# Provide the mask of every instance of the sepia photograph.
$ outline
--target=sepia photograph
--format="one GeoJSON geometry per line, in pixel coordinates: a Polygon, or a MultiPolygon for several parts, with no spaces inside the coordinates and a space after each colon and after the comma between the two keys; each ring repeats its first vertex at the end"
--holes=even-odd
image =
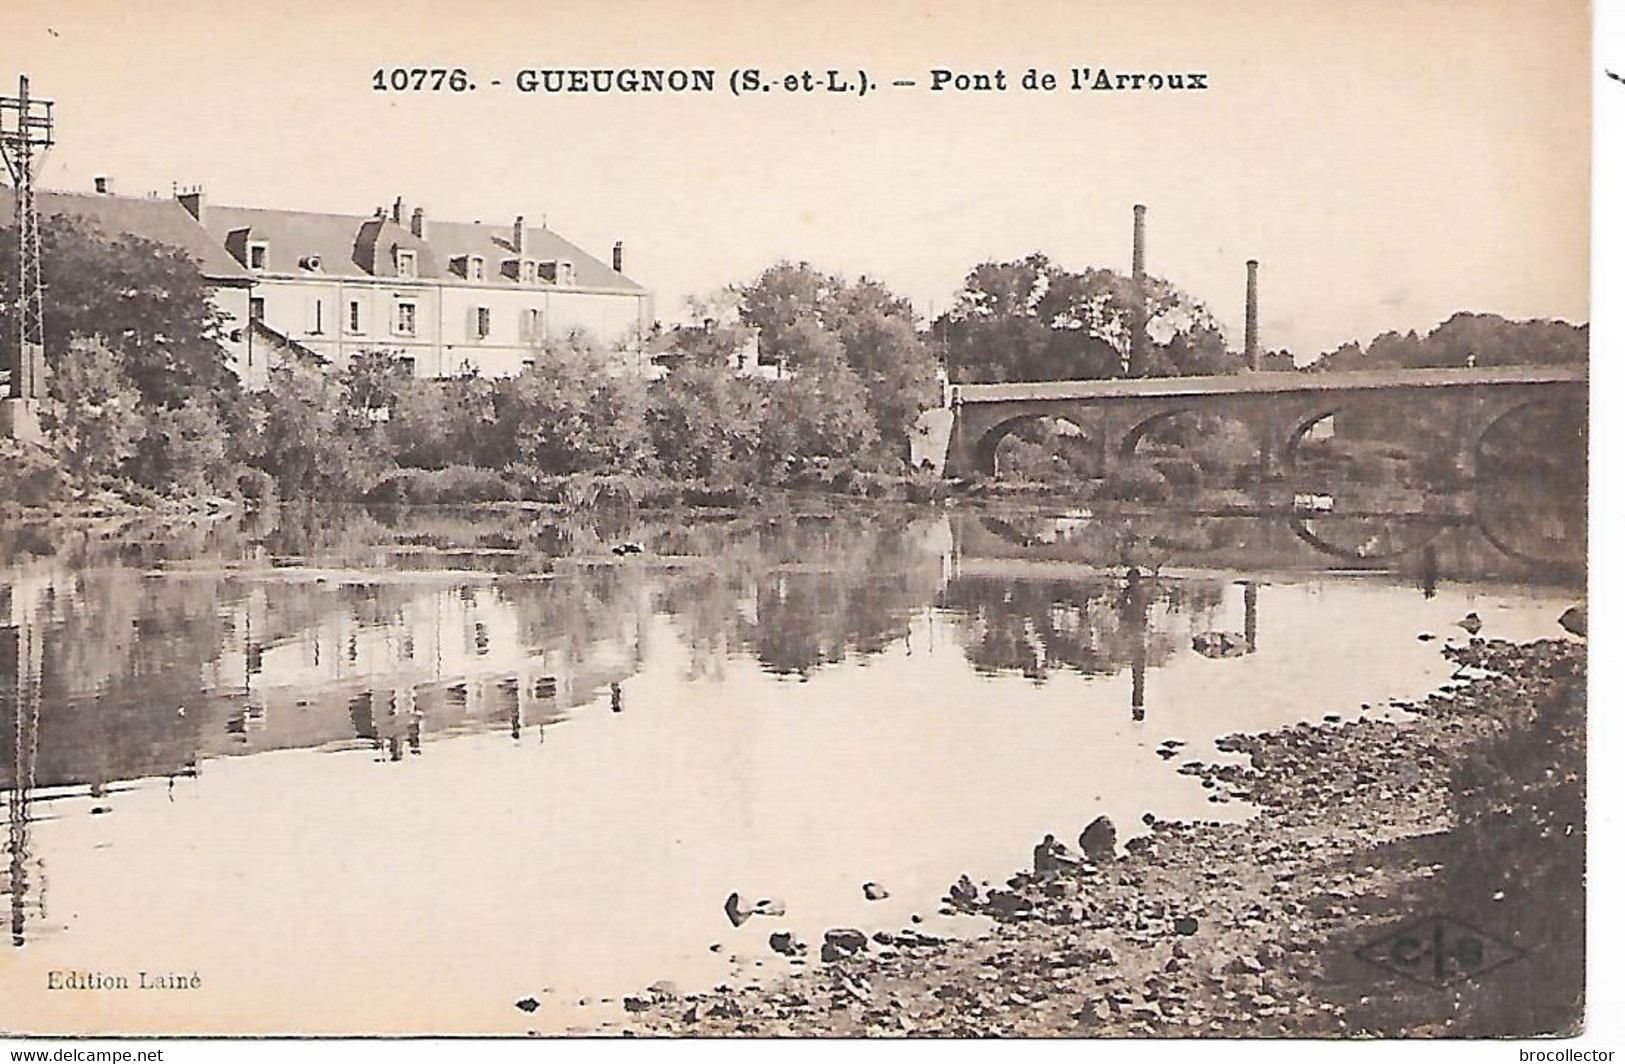
{"type": "Polygon", "coordinates": [[[1592,61],[1592,13],[1582,0],[1301,0],[672,2],[12,0],[0,14],[0,778],[8,830],[1,869],[0,1034],[18,1045],[87,1038],[1572,1039],[1586,1032],[1588,513],[1593,94],[1625,92],[1592,61]]]}

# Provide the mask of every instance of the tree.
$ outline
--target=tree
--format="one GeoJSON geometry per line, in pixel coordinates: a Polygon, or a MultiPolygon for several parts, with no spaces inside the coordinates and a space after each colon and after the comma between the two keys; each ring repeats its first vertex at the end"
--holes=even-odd
{"type": "Polygon", "coordinates": [[[882,447],[889,453],[901,457],[908,455],[910,432],[918,416],[937,397],[937,358],[916,330],[911,306],[878,283],[861,277],[856,283],[836,291],[829,325],[839,338],[848,364],[865,388],[882,447]]]}
{"type": "Polygon", "coordinates": [[[642,380],[635,375],[619,372],[602,350],[577,335],[562,342],[550,342],[533,350],[534,364],[522,374],[496,383],[493,398],[496,432],[507,453],[519,461],[551,473],[640,471],[651,453],[644,416],[646,397],[642,380]]]}
{"type": "Polygon", "coordinates": [[[826,324],[824,316],[834,304],[832,298],[842,285],[839,278],[824,273],[804,262],[797,264],[781,261],[765,269],[756,279],[738,290],[739,317],[743,323],[758,330],[760,350],[763,361],[795,370],[799,354],[791,330],[800,323],[826,324]]]}
{"type": "MultiPolygon", "coordinates": [[[[1125,374],[1134,314],[1135,291],[1132,279],[1103,268],[1067,271],[1036,251],[1021,260],[981,263],[969,272],[956,302],[935,324],[932,332],[944,341],[953,377],[962,381],[989,381],[1115,378],[1125,374]]],[[[1162,278],[1150,277],[1145,288],[1148,371],[1153,376],[1228,373],[1242,368],[1241,356],[1227,351],[1222,331],[1206,306],[1162,278]]]]}
{"type": "Polygon", "coordinates": [[[677,367],[653,386],[648,416],[653,451],[663,470],[670,476],[684,478],[744,480],[759,450],[764,406],[761,383],[736,377],[729,368],[686,363],[677,367]]]}
{"type": "MultiPolygon", "coordinates": [[[[819,377],[824,395],[848,394],[847,385],[855,381],[858,388],[846,401],[856,400],[868,415],[868,428],[859,435],[879,443],[883,452],[899,458],[907,454],[909,434],[915,420],[935,394],[936,358],[917,332],[911,304],[876,281],[861,276],[855,283],[800,263],[781,262],[771,266],[750,283],[737,290],[740,322],[757,329],[762,362],[778,365],[794,378],[811,372],[819,377]]],[[[850,412],[830,410],[828,414],[840,421],[850,417],[850,412]]],[[[821,388],[800,389],[809,398],[821,388]]]]}
{"type": "MultiPolygon", "coordinates": [[[[131,235],[106,236],[92,223],[76,216],[50,215],[41,218],[42,271],[51,305],[45,320],[47,352],[66,352],[75,337],[93,337],[117,354],[125,374],[146,404],[177,407],[189,399],[219,409],[234,402],[238,388],[219,341],[223,318],[213,304],[209,286],[186,250],[131,235]]],[[[0,269],[8,279],[16,275],[16,229],[0,230],[0,269]]],[[[9,301],[0,306],[0,329],[7,338],[14,335],[9,301]]]]}
{"type": "Polygon", "coordinates": [[[128,379],[119,356],[99,338],[75,337],[55,357],[49,379],[50,402],[43,407],[42,420],[52,445],[68,470],[78,476],[99,479],[113,476],[133,453],[147,427],[137,410],[140,396],[128,379]]]}
{"type": "Polygon", "coordinates": [[[1546,319],[1512,321],[1499,315],[1459,311],[1421,337],[1414,329],[1403,335],[1392,330],[1376,336],[1364,348],[1351,340],[1324,354],[1313,365],[1315,369],[1339,370],[1583,363],[1588,359],[1589,326],[1546,319]]]}
{"type": "Polygon", "coordinates": [[[354,416],[372,422],[388,419],[399,403],[406,383],[411,376],[401,359],[386,350],[371,349],[356,352],[340,376],[350,413],[354,416]]]}
{"type": "Polygon", "coordinates": [[[146,407],[146,428],[129,465],[132,478],[145,486],[171,494],[198,495],[218,493],[234,484],[236,468],[228,452],[228,436],[210,404],[189,398],[176,407],[154,406],[146,407]]]}
{"type": "MultiPolygon", "coordinates": [[[[843,360],[825,359],[810,362],[791,378],[774,383],[769,389],[761,436],[761,459],[765,473],[772,479],[807,460],[849,463],[861,467],[872,465],[880,433],[867,403],[862,380],[843,360]]],[[[816,326],[802,325],[795,330],[811,336],[820,334],[816,326]]],[[[820,346],[810,342],[802,349],[811,351],[820,346]]]]}
{"type": "Polygon", "coordinates": [[[347,414],[347,398],[341,382],[319,371],[294,364],[271,370],[269,387],[250,398],[253,439],[250,448],[252,464],[276,477],[280,496],[287,499],[344,499],[361,497],[377,482],[385,468],[378,449],[369,445],[347,414]]]}

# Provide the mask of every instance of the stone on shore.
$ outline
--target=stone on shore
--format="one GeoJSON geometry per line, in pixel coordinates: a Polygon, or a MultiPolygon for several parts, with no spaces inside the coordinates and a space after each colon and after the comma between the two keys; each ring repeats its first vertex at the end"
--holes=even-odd
{"type": "Polygon", "coordinates": [[[1085,857],[1092,863],[1100,866],[1116,859],[1117,832],[1109,816],[1101,815],[1091,822],[1079,836],[1079,845],[1085,857]]]}

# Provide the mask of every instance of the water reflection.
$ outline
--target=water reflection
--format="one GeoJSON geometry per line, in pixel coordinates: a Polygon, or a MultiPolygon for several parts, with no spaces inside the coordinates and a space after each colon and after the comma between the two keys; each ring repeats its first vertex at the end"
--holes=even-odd
{"type": "Polygon", "coordinates": [[[1067,560],[1102,567],[1206,567],[1248,571],[1338,567],[1407,571],[1420,581],[1497,579],[1578,584],[1583,578],[1586,550],[1585,512],[1581,503],[1564,506],[1516,492],[1438,499],[1432,511],[1400,514],[1367,513],[1203,514],[1176,512],[1031,514],[966,516],[956,529],[965,553],[980,556],[1067,560]]]}
{"type": "MultiPolygon", "coordinates": [[[[587,711],[617,715],[617,735],[635,732],[665,708],[638,686],[656,630],[673,633],[688,685],[736,683],[741,661],[774,687],[747,695],[761,711],[821,673],[880,661],[889,654],[938,654],[951,644],[979,677],[1023,677],[1034,687],[1129,674],[1127,718],[1141,724],[1172,708],[1160,670],[1195,654],[1229,671],[1259,652],[1261,626],[1278,606],[1270,580],[1252,574],[1326,564],[1289,520],[1179,515],[921,518],[899,513],[632,524],[621,514],[614,533],[650,544],[650,557],[613,560],[590,524],[522,515],[467,517],[346,512],[322,519],[299,510],[284,523],[263,514],[160,534],[137,526],[110,537],[62,536],[53,554],[40,537],[0,528],[0,720],[11,749],[0,775],[8,800],[6,881],[14,945],[37,938],[45,914],[46,870],[33,842],[42,804],[70,794],[96,797],[91,813],[117,809],[121,781],[163,779],[170,796],[217,761],[283,750],[359,751],[368,771],[399,774],[436,758],[435,739],[492,733],[514,757],[537,756],[552,726],[587,711]],[[522,741],[534,724],[536,747],[522,741]]],[[[1441,581],[1546,572],[1502,551],[1472,523],[1445,523],[1398,569],[1431,599],[1441,581]]],[[[1555,543],[1575,527],[1524,517],[1503,538],[1555,543]]]]}
{"type": "Polygon", "coordinates": [[[1127,669],[1131,674],[1130,717],[1137,722],[1146,720],[1147,671],[1162,666],[1187,647],[1208,658],[1240,657],[1257,652],[1259,585],[1253,581],[1157,577],[1135,567],[1121,575],[1081,572],[1060,579],[1051,575],[968,573],[963,559],[960,572],[938,600],[956,622],[968,661],[983,674],[1015,673],[1042,684],[1059,668],[1086,676],[1109,676],[1127,669]]]}

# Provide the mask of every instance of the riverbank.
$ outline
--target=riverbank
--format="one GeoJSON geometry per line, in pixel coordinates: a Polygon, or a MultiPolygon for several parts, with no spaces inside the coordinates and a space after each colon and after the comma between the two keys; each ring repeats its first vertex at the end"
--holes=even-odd
{"type": "Polygon", "coordinates": [[[826,958],[783,980],[684,996],[653,991],[625,999],[630,1032],[655,1035],[1096,1036],[1498,1036],[1577,1033],[1583,1010],[1585,646],[1555,639],[1521,645],[1477,640],[1445,651],[1465,677],[1397,710],[1349,721],[1334,719],[1219,742],[1237,761],[1219,764],[1186,761],[1180,771],[1199,776],[1216,806],[1243,800],[1258,810],[1244,823],[1154,821],[1116,855],[1039,876],[1021,872],[999,887],[963,883],[944,897],[945,906],[994,918],[993,931],[973,940],[943,940],[905,930],[872,938],[804,929],[812,957],[826,958]]]}

